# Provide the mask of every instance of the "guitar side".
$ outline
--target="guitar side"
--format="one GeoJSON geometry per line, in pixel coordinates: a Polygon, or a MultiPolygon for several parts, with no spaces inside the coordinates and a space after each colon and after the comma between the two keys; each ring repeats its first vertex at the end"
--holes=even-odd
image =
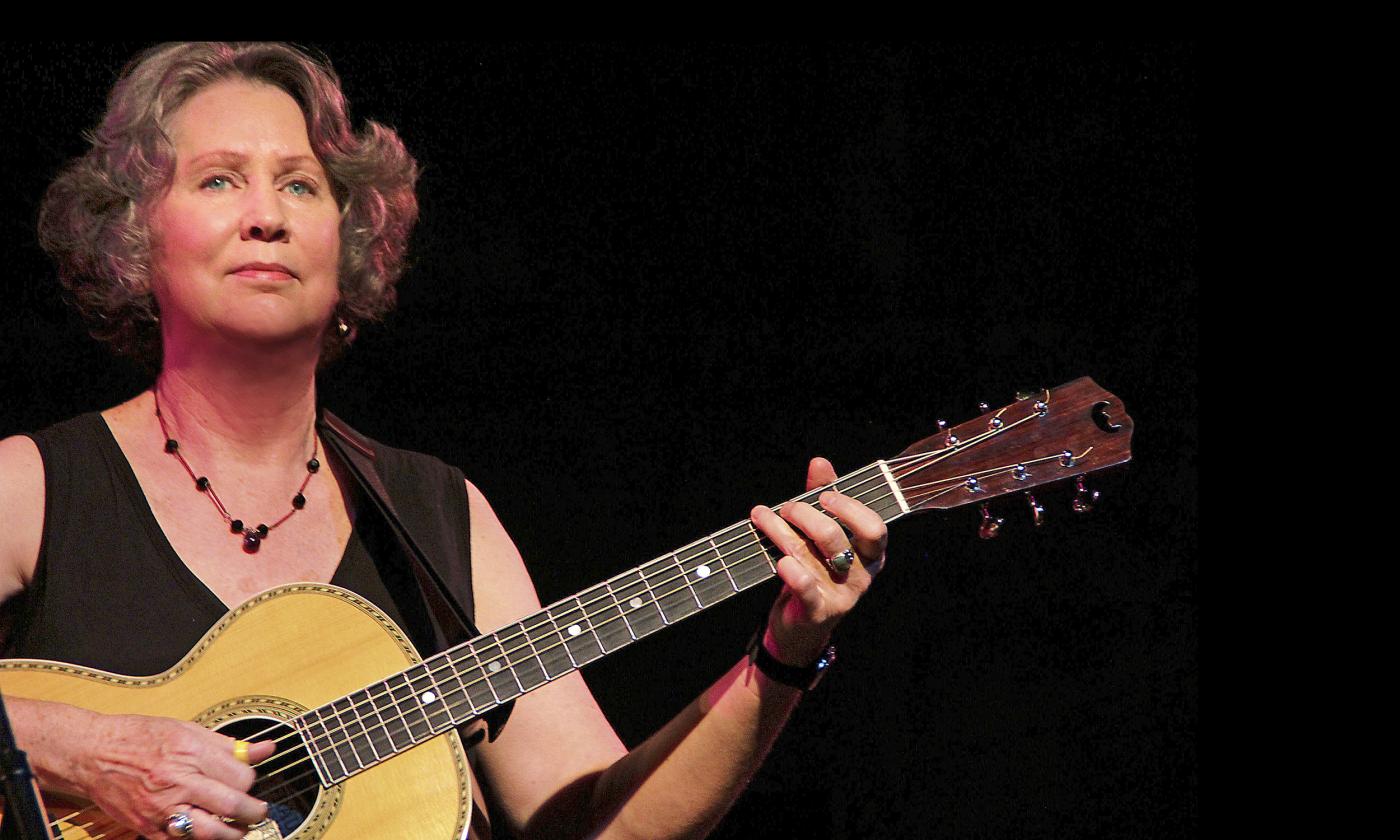
{"type": "MultiPolygon", "coordinates": [[[[145,714],[191,720],[214,729],[237,718],[254,717],[286,721],[419,662],[420,658],[403,632],[369,602],[336,586],[305,583],[269,589],[225,615],[178,664],[151,677],[131,677],[45,660],[0,660],[0,689],[5,695],[65,703],[107,714],[145,714]]],[[[355,838],[464,838],[472,803],[467,761],[458,734],[449,731],[322,792],[315,809],[290,837],[300,840],[351,840],[355,838]]],[[[133,832],[111,833],[115,826],[90,808],[79,817],[59,821],[63,840],[137,836],[133,832]]],[[[68,816],[79,809],[45,796],[52,819],[68,816]]]]}

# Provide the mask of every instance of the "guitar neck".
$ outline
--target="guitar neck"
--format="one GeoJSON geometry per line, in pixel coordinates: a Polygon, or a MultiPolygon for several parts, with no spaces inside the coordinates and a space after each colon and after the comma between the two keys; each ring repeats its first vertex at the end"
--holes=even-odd
{"type": "MultiPolygon", "coordinates": [[[[557,602],[524,619],[444,651],[403,672],[300,716],[296,722],[324,784],[334,784],[439,734],[473,720],[537,688],[774,577],[781,552],[745,519],[557,602]]],[[[887,462],[878,461],[793,499],[820,507],[817,496],[830,488],[857,499],[890,522],[910,512],[887,462]]]]}
{"type": "MultiPolygon", "coordinates": [[[[386,680],[301,716],[296,722],[324,783],[333,784],[430,738],[483,715],[540,686],[774,577],[779,552],[745,520],[562,600],[525,619],[452,648],[386,680]]],[[[919,441],[892,460],[876,462],[792,500],[816,505],[820,492],[833,488],[863,503],[888,522],[920,509],[950,509],[1123,463],[1131,459],[1132,422],[1114,397],[1085,376],[1052,390],[1045,388],[995,412],[983,405],[983,415],[919,441]]]]}

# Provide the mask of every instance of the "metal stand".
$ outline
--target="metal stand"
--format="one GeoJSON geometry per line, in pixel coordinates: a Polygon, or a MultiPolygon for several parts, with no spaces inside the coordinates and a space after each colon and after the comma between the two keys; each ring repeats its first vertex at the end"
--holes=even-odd
{"type": "Polygon", "coordinates": [[[5,708],[2,695],[0,695],[0,768],[3,772],[3,794],[5,806],[3,820],[0,824],[0,840],[54,840],[26,754],[17,747],[5,708]]]}

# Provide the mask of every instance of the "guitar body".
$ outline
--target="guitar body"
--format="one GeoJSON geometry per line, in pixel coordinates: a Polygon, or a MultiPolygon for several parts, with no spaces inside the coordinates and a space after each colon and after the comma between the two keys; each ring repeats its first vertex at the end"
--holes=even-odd
{"type": "MultiPolygon", "coordinates": [[[[351,592],[325,584],[293,584],[266,591],[227,614],[180,662],[166,672],[151,677],[128,677],[51,661],[0,660],[0,689],[5,695],[66,703],[108,714],[141,714],[189,720],[217,730],[243,720],[241,733],[255,733],[380,680],[421,661],[406,635],[373,605],[351,592]]],[[[301,840],[352,840],[356,838],[464,838],[472,803],[467,759],[456,731],[452,731],[425,742],[327,789],[322,790],[308,761],[283,771],[284,778],[299,777],[316,802],[289,836],[301,840]]],[[[58,820],[63,840],[136,836],[120,829],[90,806],[78,816],[62,819],[83,807],[45,796],[51,819],[58,820]]],[[[281,837],[269,821],[248,836],[281,837]]]]}

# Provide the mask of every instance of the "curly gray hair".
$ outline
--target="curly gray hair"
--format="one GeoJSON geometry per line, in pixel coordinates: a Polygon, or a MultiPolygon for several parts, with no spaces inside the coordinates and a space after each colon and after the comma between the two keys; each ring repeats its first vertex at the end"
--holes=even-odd
{"type": "MultiPolygon", "coordinates": [[[[407,243],[419,211],[414,189],[419,169],[394,130],[371,120],[358,135],[352,129],[339,80],[329,64],[293,46],[273,43],[181,43],[155,46],[131,60],[109,94],[105,116],[89,137],[91,148],[67,164],[46,192],[39,214],[39,243],[54,259],[68,298],[87,321],[93,336],[154,369],[161,364],[161,346],[152,281],[150,209],[172,182],[176,155],[168,133],[169,119],[191,96],[213,83],[235,77],[274,85],[291,95],[305,115],[311,147],[328,174],[341,213],[338,317],[353,330],[363,323],[381,319],[395,304],[395,284],[403,272],[407,243]]],[[[347,345],[334,330],[328,330],[321,360],[329,361],[347,345]]]]}

